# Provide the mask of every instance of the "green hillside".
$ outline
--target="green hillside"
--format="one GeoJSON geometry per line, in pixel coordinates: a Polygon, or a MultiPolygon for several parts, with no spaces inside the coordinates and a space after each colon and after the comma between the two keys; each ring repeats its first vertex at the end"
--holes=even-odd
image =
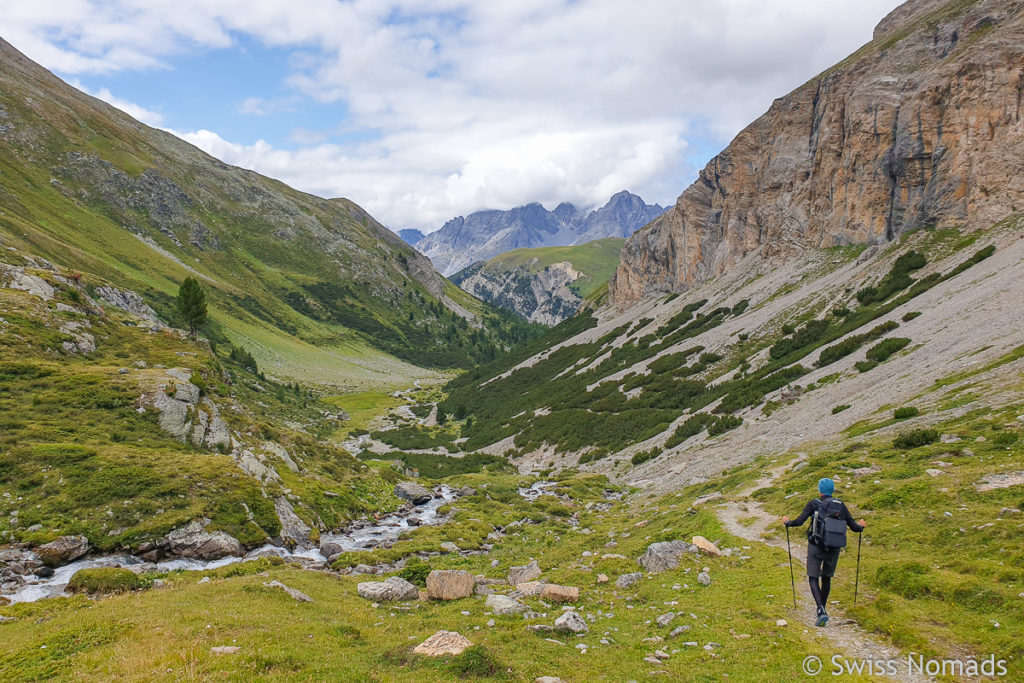
{"type": "Polygon", "coordinates": [[[251,350],[270,372],[283,376],[350,386],[401,383],[431,374],[418,369],[464,367],[496,356],[499,349],[522,342],[532,333],[515,318],[471,301],[451,302],[451,292],[425,259],[348,199],[325,200],[293,190],[279,182],[221,163],[168,133],[149,128],[101,102],[74,90],[0,41],[0,178],[0,240],[9,248],[43,257],[66,268],[95,274],[118,287],[138,292],[165,319],[174,322],[172,299],[179,283],[193,273],[207,286],[214,323],[204,333],[251,350]]]}
{"type": "MultiPolygon", "coordinates": [[[[604,238],[580,245],[559,247],[543,247],[511,250],[495,257],[478,266],[471,266],[477,272],[500,273],[513,271],[520,268],[535,273],[554,264],[568,262],[583,275],[573,283],[572,287],[581,298],[585,298],[607,283],[619,264],[619,254],[625,241],[621,238],[604,238]]],[[[460,273],[451,278],[457,284],[465,277],[460,273]]]]}

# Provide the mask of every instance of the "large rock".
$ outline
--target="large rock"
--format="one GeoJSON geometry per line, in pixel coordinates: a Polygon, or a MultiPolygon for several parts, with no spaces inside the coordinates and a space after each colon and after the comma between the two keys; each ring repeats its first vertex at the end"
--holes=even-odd
{"type": "Polygon", "coordinates": [[[511,567],[508,572],[507,577],[508,583],[512,585],[516,585],[533,581],[537,579],[541,576],[541,570],[536,560],[531,560],[531,562],[525,565],[511,567]]]}
{"type": "Polygon", "coordinates": [[[208,560],[215,560],[230,556],[242,556],[243,549],[239,541],[225,532],[220,530],[211,532],[205,530],[206,521],[195,520],[187,525],[168,533],[165,539],[168,553],[178,557],[208,560]]]}
{"type": "Polygon", "coordinates": [[[624,574],[618,577],[615,583],[616,586],[620,588],[627,588],[637,583],[643,579],[644,575],[641,571],[634,573],[630,573],[624,574]]]}
{"type": "Polygon", "coordinates": [[[25,272],[23,268],[17,267],[8,270],[6,274],[11,278],[4,286],[24,291],[30,294],[41,298],[48,301],[54,297],[55,292],[55,288],[47,282],[38,276],[25,272]]]}
{"type": "Polygon", "coordinates": [[[401,482],[395,486],[394,492],[395,496],[401,499],[409,501],[416,505],[421,505],[427,503],[433,498],[433,494],[426,488],[414,482],[401,482]]]}
{"type": "Polygon", "coordinates": [[[313,546],[310,538],[311,528],[297,516],[292,505],[283,495],[275,499],[275,512],[281,524],[281,530],[279,535],[285,546],[292,548],[300,548],[305,549],[313,546]]]}
{"type": "Polygon", "coordinates": [[[159,318],[154,310],[147,304],[143,298],[133,291],[129,290],[121,290],[106,285],[96,288],[95,292],[98,298],[115,307],[131,313],[138,317],[148,321],[159,330],[167,327],[159,318]]]}
{"type": "Polygon", "coordinates": [[[473,594],[475,583],[475,576],[467,571],[459,570],[432,570],[426,580],[427,596],[432,599],[450,600],[469,597],[473,594]]]}
{"type": "Polygon", "coordinates": [[[644,555],[638,559],[638,563],[649,572],[658,572],[676,568],[679,564],[680,558],[687,553],[698,554],[697,546],[680,540],[675,541],[654,543],[649,545],[644,555]]]}
{"type": "Polygon", "coordinates": [[[702,536],[694,536],[692,539],[692,544],[698,548],[698,550],[712,556],[720,556],[722,553],[716,545],[704,537],[702,536]]]}
{"type": "Polygon", "coordinates": [[[556,603],[573,602],[578,602],[580,595],[580,589],[576,587],[553,584],[546,584],[541,593],[541,599],[556,603]]]}
{"type": "Polygon", "coordinates": [[[523,596],[539,596],[543,591],[545,583],[540,581],[528,581],[530,582],[520,583],[515,585],[516,590],[523,596]]]}
{"type": "Polygon", "coordinates": [[[393,576],[382,582],[365,582],[357,584],[357,592],[362,597],[375,602],[408,601],[417,600],[419,592],[416,586],[402,578],[393,576]]]}
{"type": "Polygon", "coordinates": [[[432,635],[425,641],[414,648],[413,653],[428,656],[457,655],[474,644],[458,632],[441,630],[432,635]]]}
{"type": "Polygon", "coordinates": [[[487,596],[485,606],[496,615],[518,614],[529,610],[528,606],[510,597],[503,595],[492,594],[487,596]]]}
{"type": "Polygon", "coordinates": [[[622,249],[620,263],[609,284],[610,301],[621,310],[649,297],[690,290],[725,273],[748,255],[771,264],[813,248],[886,242],[919,226],[986,228],[1024,206],[1024,177],[1017,170],[1024,155],[1024,141],[1014,103],[1020,101],[1020,45],[1024,43],[1024,28],[1018,3],[1006,1],[947,3],[940,13],[938,0],[914,0],[900,6],[878,25],[873,41],[847,59],[774,102],[766,113],[740,132],[706,167],[670,210],[631,237],[622,249]]]}
{"type": "Polygon", "coordinates": [[[90,542],[83,536],[76,535],[72,536],[64,536],[36,548],[35,552],[46,565],[52,567],[58,567],[69,563],[85,555],[90,549],[90,542]]]}
{"type": "Polygon", "coordinates": [[[555,620],[554,625],[555,630],[561,632],[580,634],[588,633],[589,629],[584,619],[574,610],[568,610],[555,620]]]}

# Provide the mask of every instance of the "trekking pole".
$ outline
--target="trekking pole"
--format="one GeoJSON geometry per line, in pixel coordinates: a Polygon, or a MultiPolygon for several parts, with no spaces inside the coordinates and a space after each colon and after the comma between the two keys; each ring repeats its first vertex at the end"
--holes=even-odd
{"type": "Polygon", "coordinates": [[[856,607],[857,601],[857,597],[859,585],[859,573],[861,554],[861,541],[863,536],[863,532],[858,535],[858,553],[856,573],[855,588],[854,606],[856,607]]]}
{"type": "MultiPolygon", "coordinates": [[[[793,600],[794,608],[797,607],[795,588],[795,580],[793,570],[792,558],[790,541],[789,526],[786,527],[787,541],[787,549],[789,557],[789,562],[791,573],[791,584],[793,595],[793,600]]],[[[858,573],[859,571],[859,557],[858,559],[858,573]]]]}

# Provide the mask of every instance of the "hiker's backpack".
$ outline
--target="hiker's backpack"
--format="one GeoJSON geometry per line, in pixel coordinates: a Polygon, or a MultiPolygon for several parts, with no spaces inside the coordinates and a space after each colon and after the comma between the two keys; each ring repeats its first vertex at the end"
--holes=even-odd
{"type": "Polygon", "coordinates": [[[846,547],[847,543],[846,533],[847,527],[844,514],[844,507],[842,502],[833,498],[817,500],[818,509],[814,513],[811,526],[811,541],[826,548],[833,549],[846,547]]]}

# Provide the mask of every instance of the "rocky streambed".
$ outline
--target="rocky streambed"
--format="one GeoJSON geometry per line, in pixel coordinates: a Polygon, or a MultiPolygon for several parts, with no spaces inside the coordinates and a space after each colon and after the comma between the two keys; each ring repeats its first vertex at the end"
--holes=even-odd
{"type": "Polygon", "coordinates": [[[21,548],[7,548],[0,551],[0,602],[31,602],[41,599],[63,595],[72,577],[80,570],[101,567],[122,567],[138,573],[183,570],[198,571],[211,570],[231,564],[272,556],[282,557],[300,563],[307,568],[325,570],[337,555],[344,552],[365,551],[391,546],[402,533],[418,526],[444,524],[448,517],[439,513],[437,509],[470,492],[441,485],[431,491],[417,484],[406,482],[396,486],[396,495],[406,501],[396,512],[375,520],[360,520],[335,533],[321,535],[319,546],[289,548],[268,544],[245,553],[237,545],[237,552],[214,558],[174,557],[154,562],[126,553],[97,556],[87,556],[88,542],[82,537],[63,537],[52,544],[35,549],[21,548]],[[47,547],[56,544],[61,553],[51,552],[47,547]]]}

